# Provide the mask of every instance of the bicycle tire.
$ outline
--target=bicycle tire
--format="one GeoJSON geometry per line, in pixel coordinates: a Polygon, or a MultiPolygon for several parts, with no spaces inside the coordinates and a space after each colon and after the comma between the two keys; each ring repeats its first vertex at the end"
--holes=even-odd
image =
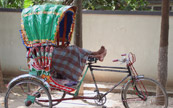
{"type": "Polygon", "coordinates": [[[39,107],[41,106],[37,104],[33,104],[35,103],[31,101],[35,101],[38,97],[40,99],[44,99],[48,100],[48,103],[44,102],[44,103],[49,105],[46,105],[50,108],[52,108],[52,101],[51,96],[48,90],[44,85],[37,81],[33,80],[30,80],[25,79],[21,80],[17,82],[11,86],[10,85],[10,89],[9,87],[5,96],[4,102],[5,104],[5,108],[16,108],[20,107],[25,108],[25,107],[30,108],[34,108],[39,107]],[[35,96],[36,91],[37,92],[41,94],[39,96],[35,96]],[[29,99],[28,98],[29,94],[32,99],[31,100],[29,99]]]}
{"type": "Polygon", "coordinates": [[[124,85],[121,96],[122,98],[123,106],[124,104],[125,108],[140,108],[138,107],[145,108],[167,108],[168,106],[168,97],[166,92],[162,85],[156,81],[152,79],[143,77],[142,78],[138,78],[134,80],[130,80],[124,85]],[[161,95],[156,93],[156,89],[158,89],[159,88],[161,92],[161,95]]]}

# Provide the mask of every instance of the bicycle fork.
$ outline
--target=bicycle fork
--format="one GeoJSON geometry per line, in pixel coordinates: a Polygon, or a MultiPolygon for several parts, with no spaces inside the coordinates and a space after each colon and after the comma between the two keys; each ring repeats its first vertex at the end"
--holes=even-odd
{"type": "MultiPolygon", "coordinates": [[[[147,99],[148,93],[142,81],[138,80],[140,79],[144,77],[145,76],[139,75],[141,76],[135,76],[130,79],[128,80],[130,81],[126,81],[128,82],[124,84],[122,88],[122,94],[124,93],[124,89],[125,89],[127,85],[128,87],[128,83],[131,83],[132,89],[133,87],[134,92],[141,100],[146,101],[147,99]]],[[[124,100],[122,96],[122,100],[126,101],[128,100],[124,100]]]]}

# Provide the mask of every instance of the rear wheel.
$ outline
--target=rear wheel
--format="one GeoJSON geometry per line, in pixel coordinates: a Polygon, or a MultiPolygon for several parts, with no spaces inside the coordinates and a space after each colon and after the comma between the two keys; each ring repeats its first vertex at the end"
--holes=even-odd
{"type": "Polygon", "coordinates": [[[35,103],[36,101],[42,104],[42,106],[45,105],[50,108],[52,108],[52,105],[51,96],[47,88],[43,85],[37,81],[33,80],[29,80],[23,79],[25,80],[19,80],[21,81],[17,82],[12,86],[9,87],[11,88],[8,88],[4,101],[5,101],[5,108],[40,108],[40,105],[39,105],[35,103]]]}
{"type": "Polygon", "coordinates": [[[157,81],[147,78],[137,78],[139,79],[135,79],[135,81],[128,81],[124,87],[123,91],[122,92],[122,99],[123,103],[126,108],[158,108],[167,108],[168,106],[168,98],[165,90],[157,81]],[[158,94],[156,94],[156,89],[160,89],[161,92],[158,94]]]}

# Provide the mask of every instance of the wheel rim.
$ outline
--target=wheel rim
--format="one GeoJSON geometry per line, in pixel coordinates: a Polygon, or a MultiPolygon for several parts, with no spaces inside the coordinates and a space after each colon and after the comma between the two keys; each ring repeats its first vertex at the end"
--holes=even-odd
{"type": "Polygon", "coordinates": [[[39,99],[42,100],[50,100],[47,102],[40,102],[44,105],[50,106],[48,107],[50,108],[52,107],[51,98],[51,97],[46,87],[45,87],[41,84],[38,82],[30,80],[24,80],[22,81],[21,81],[15,84],[15,85],[8,89],[8,90],[5,97],[5,108],[36,108],[41,106],[37,104],[36,105],[35,100],[39,99]],[[41,96],[36,96],[37,94],[38,92],[40,95],[41,96]],[[31,105],[29,101],[33,101],[31,103],[31,105]],[[28,105],[30,106],[27,106],[28,105]]]}
{"type": "Polygon", "coordinates": [[[143,78],[136,80],[136,82],[132,85],[133,84],[129,81],[125,87],[125,89],[123,91],[122,97],[123,103],[126,108],[140,108],[138,107],[147,108],[167,108],[168,102],[167,94],[166,93],[162,86],[157,82],[154,80],[147,78],[143,78]],[[162,94],[156,95],[156,89],[160,87],[161,93],[162,94]],[[161,99],[159,103],[158,102],[157,99],[161,99]],[[161,103],[164,103],[162,104],[158,104],[161,103]],[[146,86],[143,86],[144,85],[146,86]]]}

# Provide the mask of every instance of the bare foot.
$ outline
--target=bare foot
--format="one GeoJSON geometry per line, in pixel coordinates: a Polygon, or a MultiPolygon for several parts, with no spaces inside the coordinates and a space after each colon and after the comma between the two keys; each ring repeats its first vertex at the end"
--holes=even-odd
{"type": "Polygon", "coordinates": [[[102,47],[96,52],[92,55],[93,57],[98,58],[98,60],[102,62],[103,61],[105,56],[106,56],[107,52],[107,51],[104,46],[100,46],[102,47]]]}
{"type": "Polygon", "coordinates": [[[108,51],[104,48],[103,52],[101,53],[100,54],[99,60],[102,62],[103,61],[105,56],[106,56],[107,52],[108,51]]]}
{"type": "Polygon", "coordinates": [[[95,53],[99,54],[103,53],[105,51],[105,47],[104,46],[100,46],[102,47],[95,53]]]}

